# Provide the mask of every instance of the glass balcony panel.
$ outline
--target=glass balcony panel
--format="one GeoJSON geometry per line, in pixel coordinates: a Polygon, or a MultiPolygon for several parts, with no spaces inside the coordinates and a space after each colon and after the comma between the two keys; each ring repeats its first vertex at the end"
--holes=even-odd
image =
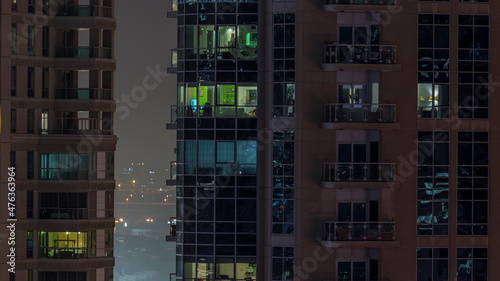
{"type": "Polygon", "coordinates": [[[365,240],[370,241],[375,241],[379,240],[379,236],[380,232],[379,223],[367,223],[366,226],[365,240]]]}
{"type": "Polygon", "coordinates": [[[335,228],[336,230],[334,240],[339,241],[344,241],[351,240],[350,237],[350,223],[336,223],[335,228]]]}
{"type": "Polygon", "coordinates": [[[330,221],[324,223],[324,237],[325,241],[395,241],[395,222],[340,222],[330,221]]]}
{"type": "Polygon", "coordinates": [[[365,223],[353,223],[351,233],[352,233],[351,238],[352,240],[357,241],[363,241],[365,236],[365,223]]]}
{"type": "Polygon", "coordinates": [[[394,223],[381,223],[380,226],[380,240],[385,241],[389,241],[394,240],[395,233],[395,228],[394,223]]]}
{"type": "Polygon", "coordinates": [[[324,111],[324,122],[347,123],[392,123],[396,122],[396,105],[392,104],[350,104],[346,103],[342,104],[338,103],[333,103],[331,104],[325,104],[324,111]]]}
{"type": "Polygon", "coordinates": [[[105,58],[112,59],[112,48],[103,48],[91,46],[62,46],[60,47],[56,47],[56,58],[105,58]]]}
{"type": "Polygon", "coordinates": [[[396,60],[396,45],[364,45],[360,44],[336,43],[325,43],[325,63],[339,63],[370,64],[394,64],[396,60]]]}
{"type": "Polygon", "coordinates": [[[391,163],[344,163],[326,162],[324,165],[324,181],[329,182],[390,182],[394,181],[394,174],[395,164],[391,163]]]}
{"type": "Polygon", "coordinates": [[[367,181],[366,171],[367,167],[367,164],[352,164],[352,175],[353,179],[358,179],[362,181],[367,181]]]}

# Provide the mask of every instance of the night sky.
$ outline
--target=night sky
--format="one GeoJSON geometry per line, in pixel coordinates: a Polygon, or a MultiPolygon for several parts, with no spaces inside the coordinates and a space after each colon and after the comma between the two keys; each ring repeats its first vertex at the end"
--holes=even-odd
{"type": "MultiPolygon", "coordinates": [[[[176,47],[176,20],[166,17],[170,0],[116,0],[115,15],[117,22],[117,29],[115,35],[115,56],[117,63],[117,69],[115,75],[115,97],[117,104],[115,119],[115,132],[119,139],[115,155],[116,183],[124,182],[126,178],[121,172],[121,168],[129,167],[131,163],[145,163],[149,169],[155,170],[160,181],[157,185],[163,188],[168,173],[164,170],[170,167],[170,161],[175,161],[175,130],[165,130],[166,123],[170,121],[170,106],[176,103],[176,75],[166,75],[166,69],[170,64],[170,50],[176,47]]],[[[116,204],[115,209],[115,218],[134,219],[125,211],[140,207],[141,211],[134,212],[139,216],[148,216],[152,214],[158,219],[154,222],[166,231],[159,239],[143,237],[125,236],[125,242],[119,243],[115,242],[115,250],[116,262],[114,279],[118,281],[160,281],[168,280],[168,274],[175,271],[175,243],[166,243],[164,235],[168,234],[166,223],[169,217],[174,215],[173,206],[167,208],[159,205],[130,205],[116,204]],[[141,249],[148,250],[141,253],[141,249]]],[[[118,231],[114,237],[121,239],[120,228],[123,224],[117,224],[118,231]]]]}
{"type": "Polygon", "coordinates": [[[166,67],[170,65],[170,50],[176,46],[176,20],[165,17],[170,0],[117,0],[116,3],[115,16],[117,20],[117,29],[115,35],[115,56],[117,63],[117,69],[115,75],[115,98],[117,102],[117,111],[115,116],[116,132],[119,139],[116,152],[115,165],[119,167],[131,162],[144,162],[162,169],[168,168],[170,160],[175,160],[174,150],[175,130],[165,130],[165,124],[170,121],[170,106],[176,103],[176,75],[170,75],[165,78],[162,73],[156,80],[145,68],[149,67],[156,72],[157,67],[162,71],[166,72],[166,67]],[[127,95],[131,99],[129,103],[123,101],[127,95]],[[144,84],[143,80],[147,76],[151,77],[144,84]]]}

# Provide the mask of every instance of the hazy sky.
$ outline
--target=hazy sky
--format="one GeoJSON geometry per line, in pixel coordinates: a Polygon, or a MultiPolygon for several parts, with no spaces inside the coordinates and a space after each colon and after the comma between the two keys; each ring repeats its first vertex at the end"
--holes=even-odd
{"type": "Polygon", "coordinates": [[[119,139],[116,152],[115,163],[118,168],[129,162],[145,162],[161,169],[167,168],[170,160],[175,160],[173,149],[175,137],[175,131],[165,129],[165,125],[170,119],[170,105],[174,105],[176,98],[175,87],[176,75],[170,75],[164,78],[165,73],[157,73],[157,68],[162,72],[166,72],[166,67],[170,65],[170,50],[176,46],[176,20],[165,17],[170,0],[116,0],[115,16],[117,20],[117,29],[115,35],[115,56],[117,63],[117,69],[115,75],[115,99],[117,99],[117,112],[115,116],[116,133],[119,139]],[[129,102],[124,101],[128,97],[129,102]],[[149,67],[150,71],[145,70],[149,67]]]}

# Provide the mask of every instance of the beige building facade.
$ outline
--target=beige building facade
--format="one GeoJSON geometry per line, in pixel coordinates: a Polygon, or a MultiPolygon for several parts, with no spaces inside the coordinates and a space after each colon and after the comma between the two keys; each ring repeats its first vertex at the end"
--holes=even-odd
{"type": "Polygon", "coordinates": [[[177,19],[179,41],[171,71],[178,74],[178,94],[177,115],[167,127],[178,131],[177,188],[177,280],[316,280],[397,281],[494,280],[498,273],[500,238],[495,216],[499,211],[496,173],[498,133],[496,103],[500,70],[497,63],[500,40],[494,33],[500,26],[500,5],[494,1],[340,0],[274,1],[175,1],[169,16],[177,19]],[[243,74],[257,71],[255,79],[243,74]],[[224,216],[223,209],[236,215],[224,216]],[[256,115],[251,114],[253,106],[257,106],[256,115]],[[258,101],[249,97],[256,92],[258,101]],[[229,129],[237,133],[228,137],[229,129]],[[258,155],[255,161],[249,155],[258,155]]]}
{"type": "Polygon", "coordinates": [[[117,139],[113,131],[113,114],[115,109],[113,76],[116,66],[113,56],[115,21],[113,0],[84,0],[66,1],[44,0],[10,0],[1,2],[0,11],[1,40],[0,47],[1,98],[0,167],[1,172],[0,207],[1,228],[0,233],[0,280],[62,281],[67,280],[103,281],[112,280],[115,260],[113,256],[114,206],[114,153],[117,139]]]}

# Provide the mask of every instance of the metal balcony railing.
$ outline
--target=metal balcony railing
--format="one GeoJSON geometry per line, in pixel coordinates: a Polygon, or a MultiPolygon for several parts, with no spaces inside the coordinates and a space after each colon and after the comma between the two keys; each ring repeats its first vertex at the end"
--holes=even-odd
{"type": "Polygon", "coordinates": [[[44,128],[43,121],[41,128],[41,134],[61,134],[80,135],[112,135],[113,133],[111,129],[105,129],[100,127],[97,118],[60,118],[48,122],[48,124],[52,124],[52,126],[48,128],[44,128]]]}
{"type": "Polygon", "coordinates": [[[395,178],[395,163],[349,163],[327,162],[324,165],[324,181],[327,182],[393,182],[395,178]]]}
{"type": "Polygon", "coordinates": [[[63,46],[59,47],[56,47],[56,58],[99,58],[112,59],[112,49],[110,48],[99,47],[89,46],[63,46]]]}
{"type": "Polygon", "coordinates": [[[92,170],[81,168],[41,168],[39,172],[39,178],[42,180],[85,180],[108,179],[113,179],[114,175],[114,171],[110,170],[92,170]]]}
{"type": "MultiPolygon", "coordinates": [[[[74,247],[44,247],[40,248],[40,255],[42,258],[65,259],[69,259],[88,258],[89,256],[87,247],[82,247],[78,248],[74,247]]],[[[63,242],[63,240],[55,240],[58,241],[63,242]]],[[[70,244],[74,244],[74,242],[70,244]]]]}
{"type": "Polygon", "coordinates": [[[324,223],[324,241],[395,241],[395,222],[346,222],[328,221],[324,223]]]}
{"type": "Polygon", "coordinates": [[[396,61],[396,45],[371,45],[326,43],[325,46],[325,63],[362,64],[394,64],[396,61]]]}
{"type": "Polygon", "coordinates": [[[172,68],[176,68],[178,63],[178,53],[177,49],[172,49],[171,52],[171,66],[172,68]]]}
{"type": "Polygon", "coordinates": [[[39,212],[39,219],[88,219],[89,217],[89,209],[87,208],[56,208],[44,207],[40,207],[39,212]]]}
{"type": "Polygon", "coordinates": [[[356,104],[336,103],[324,104],[324,122],[336,122],[359,123],[396,123],[396,104],[356,104]]]}
{"type": "Polygon", "coordinates": [[[176,123],[178,118],[195,118],[224,117],[257,117],[257,106],[253,105],[249,106],[244,105],[240,106],[216,105],[185,106],[184,106],[171,105],[171,123],[176,123]]]}
{"type": "Polygon", "coordinates": [[[328,5],[336,4],[349,5],[395,5],[396,1],[397,0],[325,0],[325,4],[328,5]]]}
{"type": "Polygon", "coordinates": [[[167,179],[167,183],[169,181],[174,182],[176,180],[177,176],[177,162],[175,161],[170,161],[170,177],[171,178],[167,179]]]}
{"type": "Polygon", "coordinates": [[[61,89],[57,89],[55,95],[55,99],[72,99],[89,100],[93,99],[102,100],[112,100],[112,89],[84,88],[63,88],[61,89]]]}

